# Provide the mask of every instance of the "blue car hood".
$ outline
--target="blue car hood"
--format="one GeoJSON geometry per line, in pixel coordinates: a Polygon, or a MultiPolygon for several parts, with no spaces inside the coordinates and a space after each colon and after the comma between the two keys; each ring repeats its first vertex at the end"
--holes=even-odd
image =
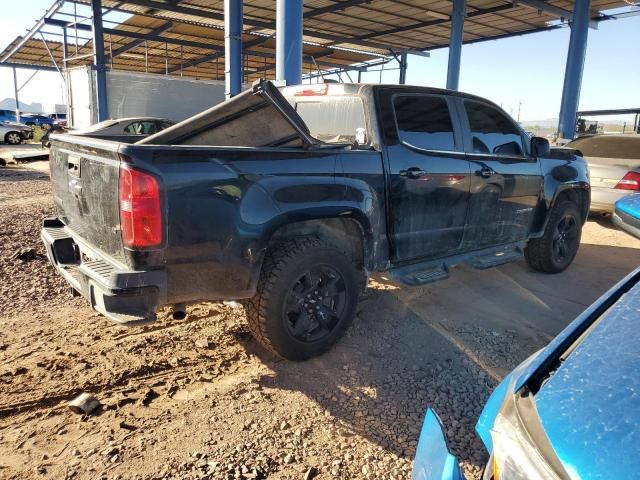
{"type": "Polygon", "coordinates": [[[592,479],[630,478],[630,472],[640,472],[640,353],[640,341],[638,334],[640,323],[640,284],[639,282],[603,315],[535,396],[536,407],[543,427],[552,446],[571,478],[592,479]]]}
{"type": "Polygon", "coordinates": [[[636,218],[640,218],[640,194],[633,194],[624,197],[616,202],[615,207],[616,209],[621,211],[636,218]]]}

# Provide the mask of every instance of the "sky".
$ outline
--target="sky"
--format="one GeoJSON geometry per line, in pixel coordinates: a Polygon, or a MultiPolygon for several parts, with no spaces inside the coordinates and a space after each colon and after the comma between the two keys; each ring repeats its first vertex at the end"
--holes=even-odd
{"type": "MultiPolygon", "coordinates": [[[[559,109],[570,29],[564,28],[556,30],[463,46],[460,82],[460,90],[478,95],[492,100],[516,117],[520,108],[520,120],[527,121],[557,118],[559,109]]],[[[637,82],[640,77],[640,57],[637,52],[640,33],[640,15],[623,19],[600,22],[598,30],[590,29],[579,108],[585,110],[608,108],[640,108],[640,89],[637,82]]],[[[448,49],[432,51],[430,58],[409,55],[406,83],[444,88],[446,81],[448,49]]],[[[51,4],[53,0],[28,0],[28,6],[3,11],[0,17],[0,49],[4,49],[14,38],[32,26],[51,4]]],[[[20,100],[27,103],[38,102],[46,106],[63,102],[63,87],[60,75],[56,72],[39,72],[19,93],[20,100]]],[[[10,68],[0,68],[0,99],[13,96],[13,74],[10,68]]],[[[397,83],[398,70],[383,72],[383,82],[397,83]]],[[[380,73],[373,72],[363,74],[362,81],[379,82],[380,73]]],[[[18,83],[22,84],[33,72],[26,70],[18,70],[18,83]]]]}

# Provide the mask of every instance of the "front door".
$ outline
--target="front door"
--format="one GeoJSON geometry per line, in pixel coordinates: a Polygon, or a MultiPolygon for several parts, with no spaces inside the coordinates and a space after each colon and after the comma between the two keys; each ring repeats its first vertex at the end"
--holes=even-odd
{"type": "Polygon", "coordinates": [[[388,222],[392,247],[392,259],[397,262],[448,255],[460,249],[464,231],[469,197],[470,169],[462,148],[462,137],[456,125],[456,116],[448,97],[442,95],[421,93],[390,93],[387,99],[390,111],[386,113],[385,130],[394,129],[394,134],[387,136],[386,158],[389,172],[388,211],[388,222]]]}
{"type": "Polygon", "coordinates": [[[458,98],[457,103],[464,130],[465,148],[471,169],[470,203],[463,243],[465,249],[476,249],[484,247],[526,240],[530,232],[534,214],[540,197],[543,179],[539,160],[529,153],[529,138],[508,115],[490,104],[474,100],[458,98]]]}

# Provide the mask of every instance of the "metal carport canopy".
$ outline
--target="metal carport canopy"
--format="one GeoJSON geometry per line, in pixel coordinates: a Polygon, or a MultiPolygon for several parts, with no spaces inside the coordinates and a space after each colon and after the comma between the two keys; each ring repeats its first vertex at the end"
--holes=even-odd
{"type": "Polygon", "coordinates": [[[197,78],[227,78],[227,95],[238,94],[240,82],[236,75],[242,74],[245,83],[261,77],[274,78],[289,83],[300,83],[302,70],[312,72],[361,70],[396,59],[400,66],[400,82],[405,78],[407,52],[424,52],[450,46],[447,87],[457,89],[460,70],[460,54],[462,44],[502,38],[564,27],[569,21],[572,28],[565,73],[559,127],[561,137],[570,139],[573,135],[589,27],[601,21],[640,13],[639,9],[612,16],[601,11],[630,5],[625,0],[454,0],[277,0],[60,0],[56,0],[48,11],[24,37],[18,38],[0,54],[0,66],[20,64],[45,67],[52,64],[58,70],[78,63],[92,65],[96,73],[96,89],[99,108],[98,119],[107,118],[105,72],[107,68],[184,75],[197,78]],[[114,24],[103,19],[111,10],[133,15],[121,24],[114,24]],[[78,19],[75,10],[78,3],[91,6],[91,16],[78,19]],[[57,45],[44,35],[57,35],[45,29],[56,29],[66,42],[57,45]],[[74,5],[74,15],[60,9],[66,4],[74,5]],[[75,46],[73,55],[68,41],[71,28],[75,46]],[[91,36],[78,43],[78,32],[87,32],[91,36]],[[222,57],[227,64],[221,69],[217,63],[222,57]],[[228,52],[235,52],[225,59],[225,40],[228,52]],[[223,8],[228,1],[238,8],[223,8]],[[225,33],[225,15],[228,28],[225,33]]]}
{"type": "MultiPolygon", "coordinates": [[[[348,70],[350,65],[362,66],[363,62],[396,60],[404,52],[432,50],[449,46],[452,2],[444,0],[307,0],[304,4],[304,71],[348,70]]],[[[102,0],[104,10],[129,13],[134,15],[123,23],[112,25],[104,21],[106,65],[115,69],[178,74],[197,78],[224,79],[224,0],[124,0],[102,0]]],[[[570,18],[574,1],[509,0],[468,0],[462,42],[470,43],[559,28],[570,18]]],[[[260,77],[272,78],[275,74],[276,1],[272,0],[244,0],[243,5],[243,66],[247,82],[260,77]]],[[[62,44],[51,41],[51,34],[44,41],[40,36],[41,31],[60,34],[62,25],[73,23],[74,18],[56,9],[45,16],[36,30],[18,38],[0,53],[0,62],[38,66],[53,66],[52,55],[59,66],[63,64],[62,44]]],[[[69,45],[70,65],[91,64],[92,41],[82,41],[77,53],[74,45],[69,45]]],[[[598,21],[611,18],[599,11],[628,5],[622,0],[591,0],[591,20],[598,21]]],[[[87,23],[78,22],[77,27],[81,35],[92,37],[89,18],[87,23]]],[[[67,0],[59,3],[90,5],[90,0],[67,0]]],[[[69,41],[74,39],[76,25],[68,25],[69,41]]]]}

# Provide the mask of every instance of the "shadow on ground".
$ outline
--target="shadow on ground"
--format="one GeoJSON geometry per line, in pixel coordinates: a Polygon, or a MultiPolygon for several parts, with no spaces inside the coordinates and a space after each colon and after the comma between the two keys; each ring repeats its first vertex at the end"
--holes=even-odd
{"type": "Polygon", "coordinates": [[[368,292],[359,307],[358,315],[344,340],[324,356],[302,363],[284,362],[264,352],[246,332],[239,332],[238,338],[249,353],[259,356],[273,373],[261,377],[260,384],[266,387],[303,392],[321,406],[326,412],[373,442],[399,456],[413,457],[425,409],[431,405],[437,410],[447,430],[452,450],[463,462],[468,473],[477,474],[486,460],[484,449],[474,433],[474,425],[488,396],[497,383],[506,373],[543,346],[578,314],[640,262],[640,251],[636,249],[584,244],[573,267],[559,275],[546,275],[533,272],[522,262],[484,271],[461,268],[454,269],[448,281],[416,288],[400,287],[380,275],[373,278],[368,292]]]}

